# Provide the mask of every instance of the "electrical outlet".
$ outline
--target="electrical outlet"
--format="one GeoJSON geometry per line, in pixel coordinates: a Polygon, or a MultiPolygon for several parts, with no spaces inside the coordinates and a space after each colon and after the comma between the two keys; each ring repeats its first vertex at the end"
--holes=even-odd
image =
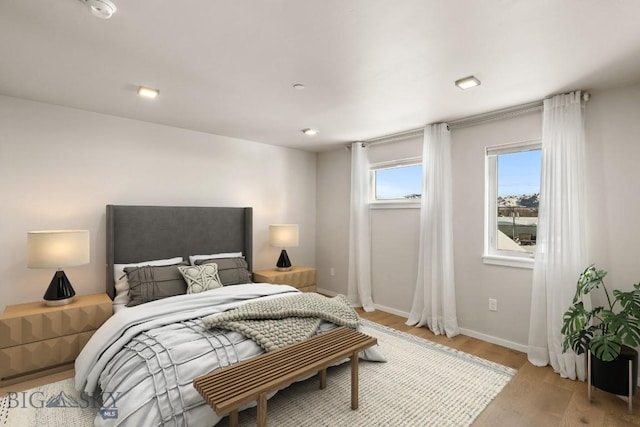
{"type": "Polygon", "coordinates": [[[492,311],[497,311],[497,299],[490,298],[489,301],[489,310],[492,311]]]}
{"type": "Polygon", "coordinates": [[[332,266],[330,269],[330,276],[335,276],[335,270],[332,266]]]}

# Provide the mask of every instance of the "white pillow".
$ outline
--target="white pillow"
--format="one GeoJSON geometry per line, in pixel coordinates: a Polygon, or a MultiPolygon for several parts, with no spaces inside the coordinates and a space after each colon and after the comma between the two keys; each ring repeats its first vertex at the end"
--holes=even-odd
{"type": "Polygon", "coordinates": [[[223,286],[218,275],[218,269],[217,264],[213,263],[214,264],[208,264],[193,266],[178,266],[178,269],[187,283],[187,294],[198,293],[213,289],[220,288],[223,286]]]}
{"type": "Polygon", "coordinates": [[[123,269],[129,267],[152,266],[164,266],[177,264],[184,261],[182,257],[175,257],[175,258],[147,261],[137,263],[125,264],[114,264],[115,297],[113,301],[113,305],[120,304],[127,304],[129,301],[129,284],[127,276],[123,269]]]}
{"type": "Polygon", "coordinates": [[[232,253],[222,253],[207,255],[197,255],[189,256],[189,259],[190,265],[195,265],[195,262],[199,260],[213,259],[220,258],[230,258],[243,257],[242,252],[234,252],[232,253]]]}

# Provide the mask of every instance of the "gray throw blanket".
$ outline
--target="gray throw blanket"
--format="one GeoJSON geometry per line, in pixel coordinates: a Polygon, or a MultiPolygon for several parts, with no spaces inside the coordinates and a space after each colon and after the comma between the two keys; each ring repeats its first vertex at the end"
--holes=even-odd
{"type": "Polygon", "coordinates": [[[344,296],[340,295],[333,298],[329,298],[313,293],[301,293],[290,296],[262,301],[251,302],[237,308],[220,314],[201,318],[207,327],[235,331],[253,340],[268,352],[313,336],[322,320],[329,321],[338,325],[343,325],[356,329],[359,323],[359,317],[344,296]]]}

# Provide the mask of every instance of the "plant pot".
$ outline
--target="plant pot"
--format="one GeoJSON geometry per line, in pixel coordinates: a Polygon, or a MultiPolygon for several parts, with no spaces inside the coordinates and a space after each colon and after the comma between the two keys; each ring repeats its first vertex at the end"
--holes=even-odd
{"type": "Polygon", "coordinates": [[[629,396],[629,361],[632,361],[632,391],[631,395],[635,395],[637,390],[638,372],[638,352],[633,348],[623,345],[620,355],[614,360],[607,362],[600,360],[591,353],[591,384],[599,389],[618,395],[629,396]]]}

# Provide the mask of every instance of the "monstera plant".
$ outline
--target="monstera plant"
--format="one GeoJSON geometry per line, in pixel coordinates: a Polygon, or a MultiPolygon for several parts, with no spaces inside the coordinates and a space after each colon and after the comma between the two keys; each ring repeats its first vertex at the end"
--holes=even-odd
{"type": "Polygon", "coordinates": [[[572,304],[563,316],[563,353],[570,348],[577,354],[581,354],[588,350],[597,358],[606,362],[616,359],[620,354],[623,344],[631,347],[640,345],[640,283],[634,285],[632,290],[626,293],[615,289],[611,294],[606,287],[603,280],[607,273],[603,270],[598,270],[594,265],[590,265],[581,275],[577,283],[577,288],[572,304]],[[587,295],[598,288],[604,292],[607,302],[606,306],[598,306],[588,309],[583,303],[583,296],[587,295]]]}

